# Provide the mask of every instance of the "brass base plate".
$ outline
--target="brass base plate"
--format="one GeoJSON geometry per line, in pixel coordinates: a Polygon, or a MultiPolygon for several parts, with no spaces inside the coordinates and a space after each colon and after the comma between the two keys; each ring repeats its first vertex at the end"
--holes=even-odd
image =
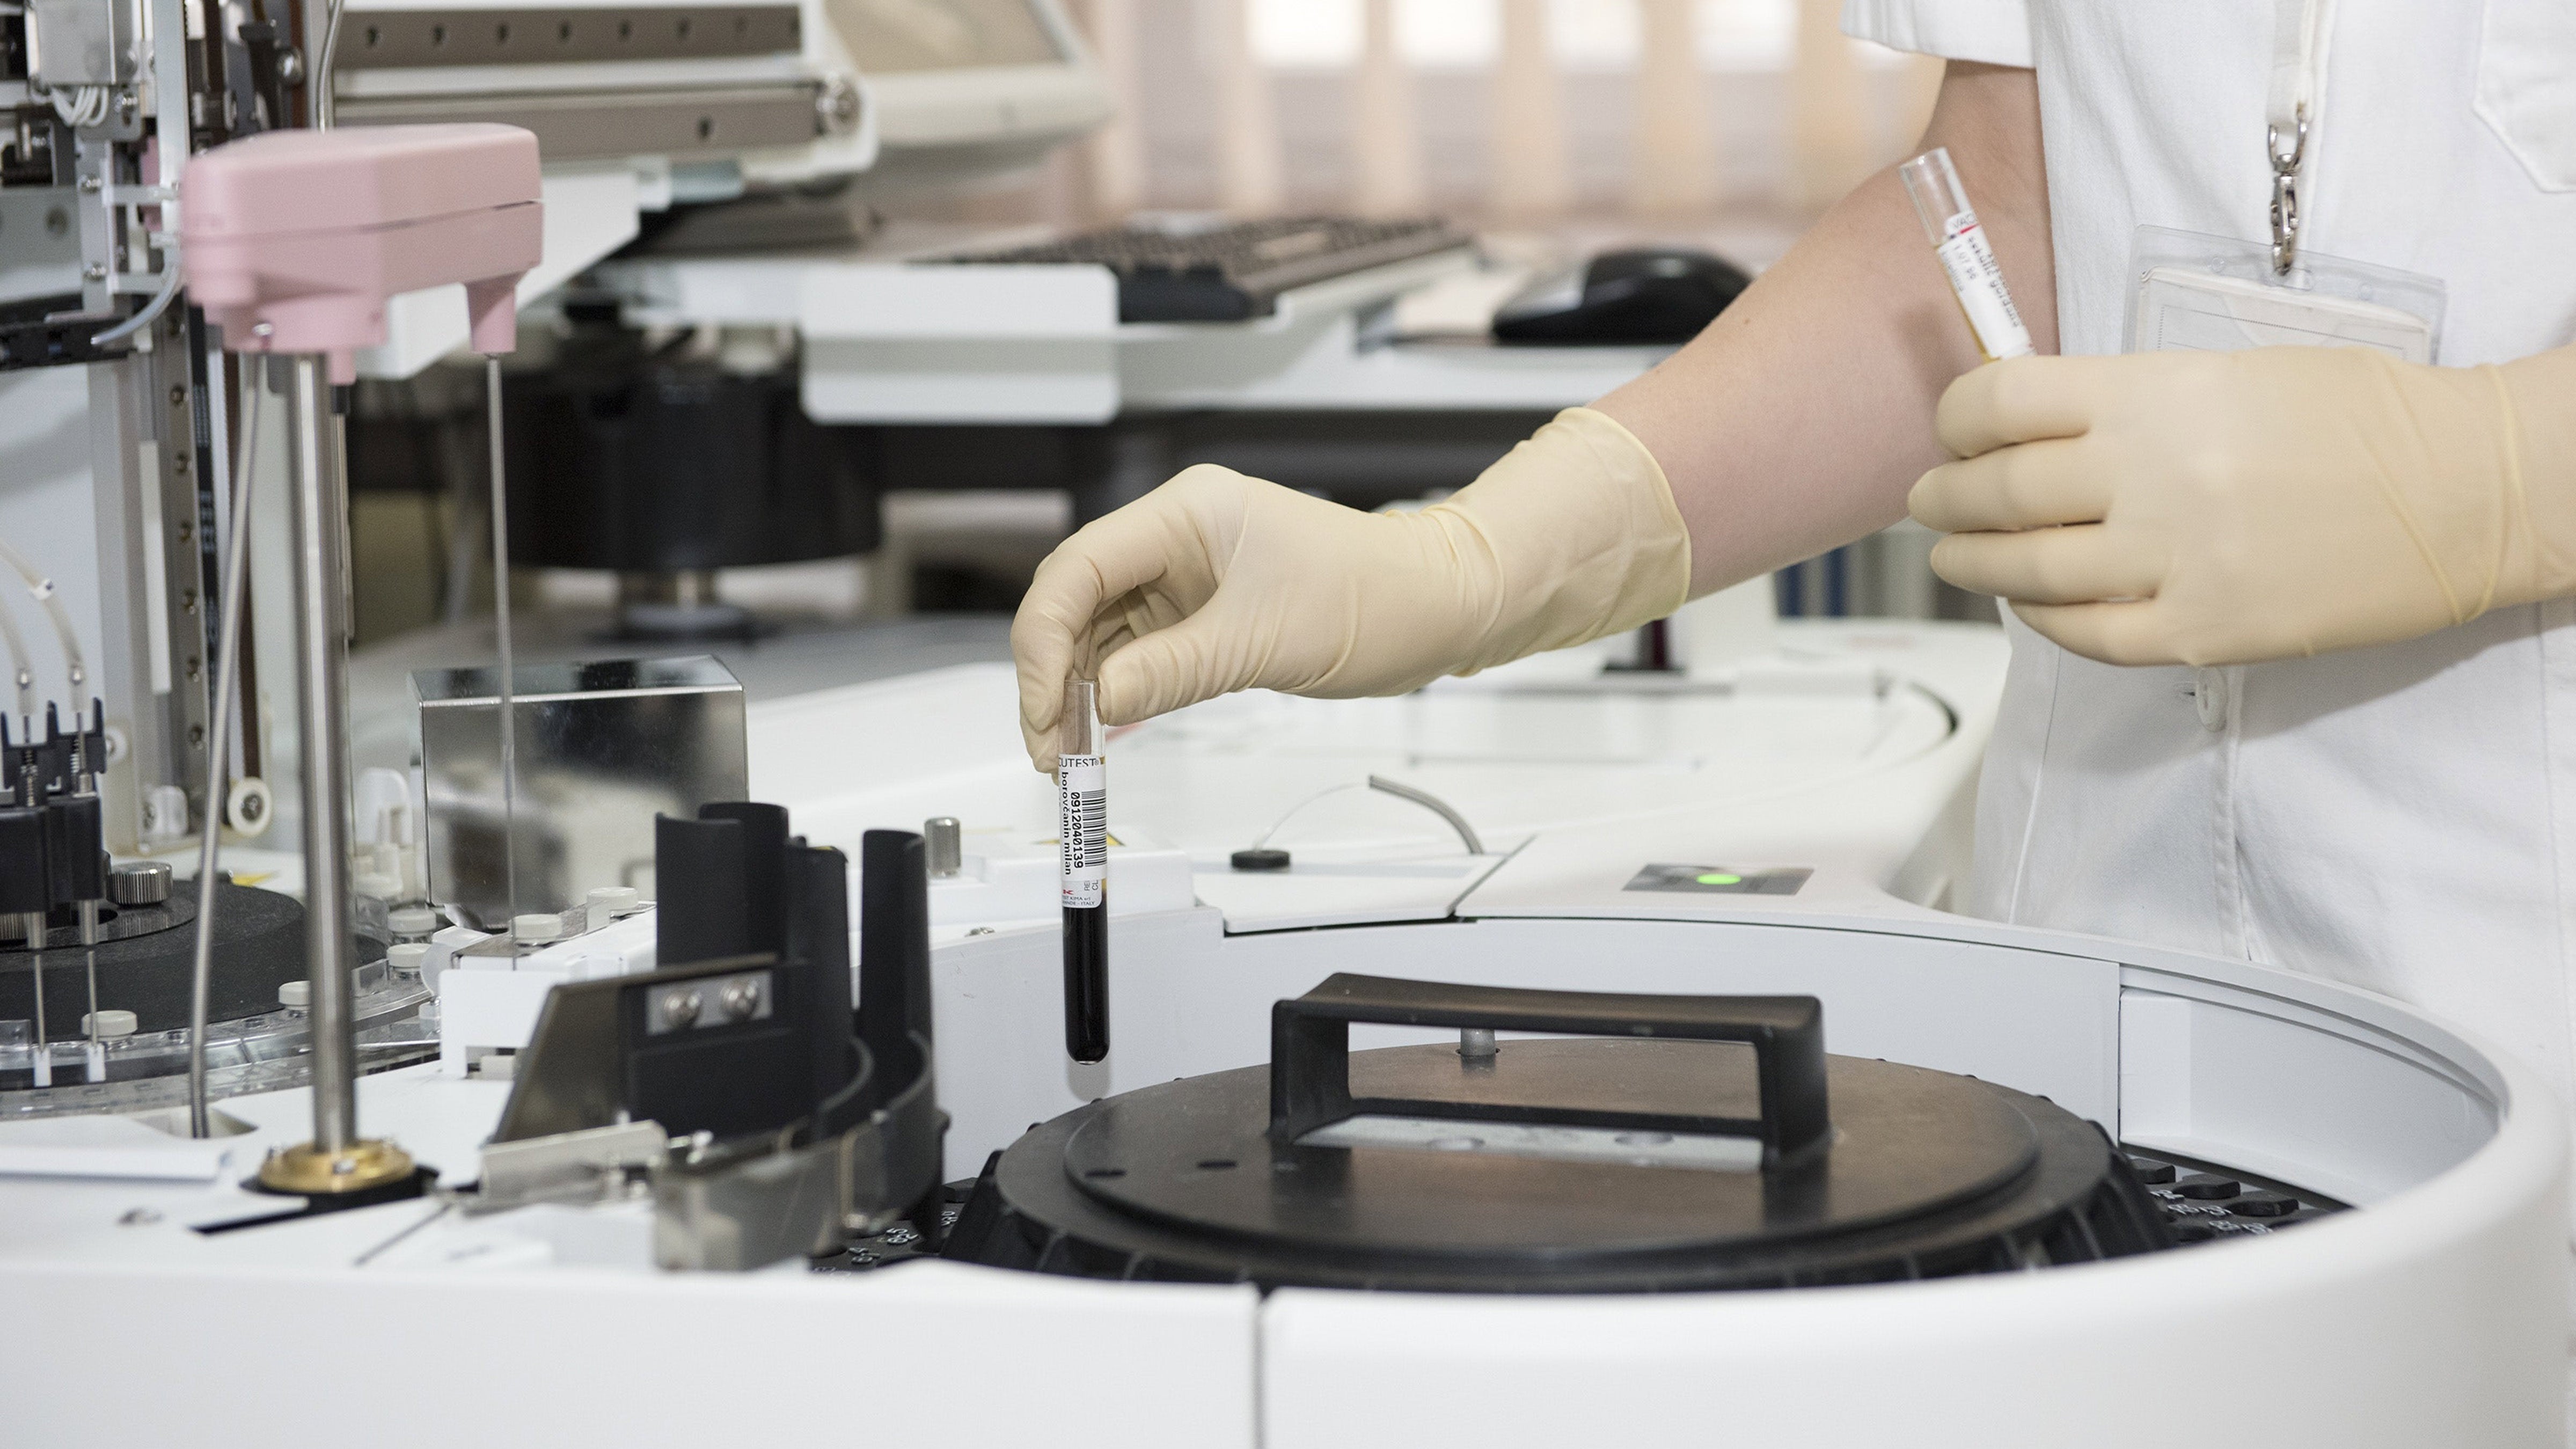
{"type": "Polygon", "coordinates": [[[408,1177],[416,1170],[412,1157],[387,1141],[361,1140],[337,1152],[326,1151],[309,1142],[269,1154],[261,1166],[258,1179],[263,1188],[278,1193],[314,1196],[329,1196],[373,1188],[408,1177]]]}

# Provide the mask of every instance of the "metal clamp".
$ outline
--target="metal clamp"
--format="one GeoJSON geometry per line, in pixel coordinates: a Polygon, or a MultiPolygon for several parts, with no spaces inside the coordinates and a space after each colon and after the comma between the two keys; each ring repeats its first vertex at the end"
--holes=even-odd
{"type": "Polygon", "coordinates": [[[2300,224],[2297,184],[2309,135],[2308,109],[2303,101],[2295,111],[2294,136],[2287,150],[2283,149],[2279,125],[2266,126],[2266,149],[2273,173],[2272,199],[2269,210],[2272,238],[2271,260],[2275,276],[2287,275],[2295,262],[2300,224]]]}

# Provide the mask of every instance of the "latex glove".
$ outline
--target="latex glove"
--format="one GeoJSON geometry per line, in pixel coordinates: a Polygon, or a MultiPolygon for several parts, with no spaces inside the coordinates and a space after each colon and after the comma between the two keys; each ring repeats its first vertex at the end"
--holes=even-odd
{"type": "Polygon", "coordinates": [[[2114,664],[2241,664],[2416,637],[2502,607],[2576,592],[2576,349],[2471,370],[2412,365],[2360,347],[2283,347],[2241,352],[2021,359],[1981,367],[1950,386],[1937,411],[1940,440],[1962,460],[1929,471],[1910,495],[1915,518],[1952,535],[1935,545],[1931,566],[1954,585],[2004,597],[2031,627],[2076,653],[2114,664]]]}
{"type": "Polygon", "coordinates": [[[1188,468],[1145,497],[1081,529],[1042,562],[1013,624],[1024,736],[1034,765],[1052,771],[1064,684],[1076,668],[1096,659],[1099,711],[1105,724],[1131,723],[1231,691],[1259,687],[1334,699],[1408,692],[1446,674],[1465,673],[1631,628],[1670,613],[1687,599],[1689,539],[1661,469],[1640,442],[1607,415],[1581,408],[1565,411],[1450,499],[1412,513],[1364,513],[1209,464],[1188,468]]]}

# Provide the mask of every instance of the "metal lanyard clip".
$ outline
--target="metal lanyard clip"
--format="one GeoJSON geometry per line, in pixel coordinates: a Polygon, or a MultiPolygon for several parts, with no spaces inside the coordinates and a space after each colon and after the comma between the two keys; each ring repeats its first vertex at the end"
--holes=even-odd
{"type": "Polygon", "coordinates": [[[2272,240],[2271,258],[2274,275],[2284,275],[2291,270],[2296,258],[2300,218],[2297,185],[2308,138],[2308,110],[2304,101],[2297,106],[2293,141],[2285,151],[2281,144],[2280,127],[2267,124],[2267,149],[2273,168],[2272,196],[2269,211],[2272,240]]]}
{"type": "Polygon", "coordinates": [[[2301,221],[2299,182],[2309,147],[2312,110],[2320,85],[2321,53],[2331,0],[2275,0],[2274,50],[2265,145],[2272,176],[2269,216],[2272,236],[2271,263],[2275,277],[2287,275],[2297,259],[2301,221]]]}

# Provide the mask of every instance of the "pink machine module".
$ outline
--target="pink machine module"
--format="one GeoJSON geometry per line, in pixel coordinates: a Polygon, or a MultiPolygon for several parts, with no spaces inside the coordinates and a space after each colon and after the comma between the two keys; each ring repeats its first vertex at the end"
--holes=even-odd
{"type": "Polygon", "coordinates": [[[437,124],[269,132],[220,146],[190,161],[181,179],[183,258],[190,295],[223,330],[225,347],[236,352],[326,355],[333,384],[354,382],[354,350],[385,342],[388,298],[452,282],[464,284],[474,350],[489,356],[515,348],[515,286],[541,257],[542,209],[538,142],[525,129],[493,124],[437,124]]]}

